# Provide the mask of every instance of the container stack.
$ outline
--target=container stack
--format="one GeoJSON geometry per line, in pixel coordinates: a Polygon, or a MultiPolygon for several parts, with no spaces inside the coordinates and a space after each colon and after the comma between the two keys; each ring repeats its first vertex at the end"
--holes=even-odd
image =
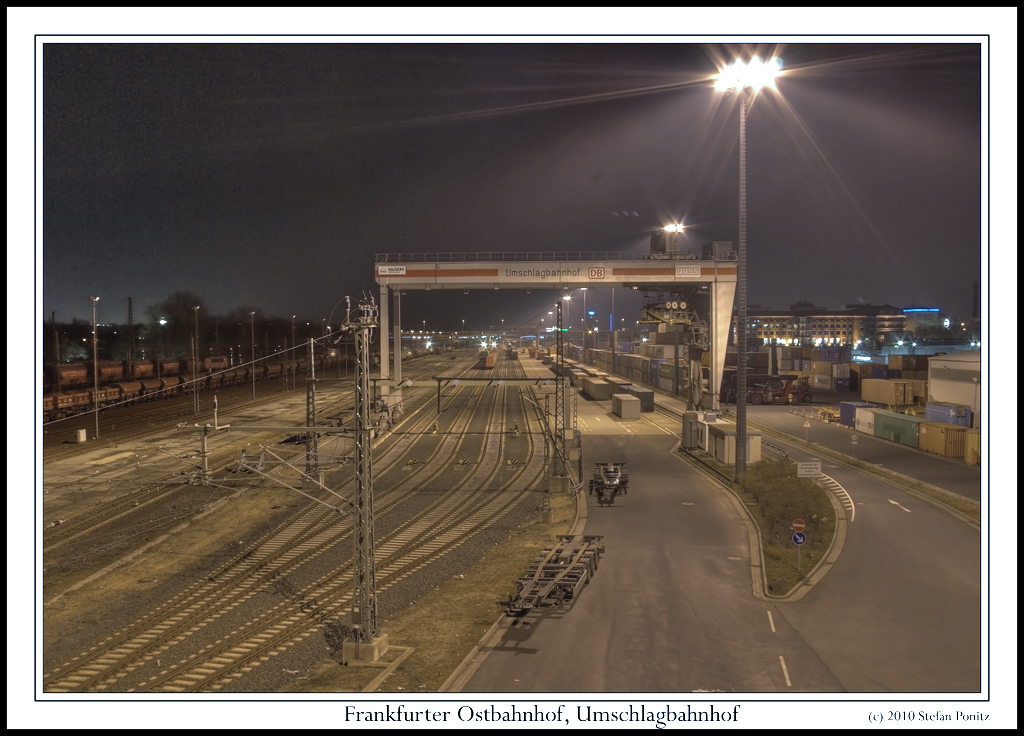
{"type": "Polygon", "coordinates": [[[634,396],[627,394],[611,394],[612,412],[624,420],[639,420],[641,411],[641,400],[634,396]]]}
{"type": "Polygon", "coordinates": [[[608,400],[612,397],[613,386],[605,381],[594,377],[584,377],[583,382],[582,393],[593,400],[604,401],[608,400]]]}

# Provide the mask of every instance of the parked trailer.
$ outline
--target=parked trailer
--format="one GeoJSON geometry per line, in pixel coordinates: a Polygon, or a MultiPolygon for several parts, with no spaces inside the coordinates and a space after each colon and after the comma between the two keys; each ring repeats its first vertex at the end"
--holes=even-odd
{"type": "Polygon", "coordinates": [[[574,599],[595,573],[604,549],[603,535],[562,535],[555,544],[542,552],[517,582],[517,592],[514,597],[510,594],[507,600],[496,602],[506,610],[506,617],[520,617],[537,607],[555,606],[574,599]]]}

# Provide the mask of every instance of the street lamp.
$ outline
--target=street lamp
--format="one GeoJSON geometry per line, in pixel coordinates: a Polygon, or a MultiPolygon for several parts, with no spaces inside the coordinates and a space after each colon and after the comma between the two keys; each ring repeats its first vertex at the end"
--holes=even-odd
{"type": "Polygon", "coordinates": [[[95,435],[94,439],[99,439],[99,405],[98,382],[98,339],[96,309],[96,305],[100,297],[89,297],[92,304],[93,329],[94,375],[94,391],[95,435]]]}
{"type": "Polygon", "coordinates": [[[775,57],[764,64],[756,55],[747,63],[737,60],[718,75],[714,88],[721,91],[736,91],[740,99],[739,232],[737,258],[737,377],[736,412],[736,478],[740,477],[745,471],[747,455],[746,411],[746,336],[747,304],[746,281],[746,120],[748,100],[765,86],[776,89],[774,78],[780,74],[781,60],[775,57]]]}

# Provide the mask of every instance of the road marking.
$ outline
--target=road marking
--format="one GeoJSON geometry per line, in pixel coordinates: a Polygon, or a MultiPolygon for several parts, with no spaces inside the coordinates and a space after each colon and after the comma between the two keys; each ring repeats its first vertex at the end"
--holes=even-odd
{"type": "Polygon", "coordinates": [[[792,686],[784,658],[782,655],[779,655],[781,665],[785,678],[787,687],[792,687],[792,686]]]}
{"type": "Polygon", "coordinates": [[[776,633],[776,629],[775,628],[771,611],[767,611],[772,633],[776,633]]]}
{"type": "Polygon", "coordinates": [[[908,513],[911,513],[911,511],[892,499],[888,499],[890,504],[896,505],[897,506],[903,510],[908,513]]]}
{"type": "Polygon", "coordinates": [[[855,518],[855,505],[847,491],[837,482],[829,476],[821,474],[819,478],[823,484],[835,495],[838,497],[842,506],[849,511],[851,524],[855,518]]]}
{"type": "Polygon", "coordinates": [[[681,502],[683,503],[680,505],[689,506],[695,505],[691,502],[681,502]]]}

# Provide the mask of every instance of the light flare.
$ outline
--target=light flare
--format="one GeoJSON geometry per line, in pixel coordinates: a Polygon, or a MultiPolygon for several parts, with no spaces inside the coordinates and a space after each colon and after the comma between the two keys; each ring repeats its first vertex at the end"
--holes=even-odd
{"type": "Polygon", "coordinates": [[[775,57],[766,62],[762,62],[759,57],[755,56],[746,64],[739,58],[716,75],[715,90],[737,90],[749,87],[756,92],[765,86],[776,90],[775,78],[781,74],[781,58],[775,57]]]}

